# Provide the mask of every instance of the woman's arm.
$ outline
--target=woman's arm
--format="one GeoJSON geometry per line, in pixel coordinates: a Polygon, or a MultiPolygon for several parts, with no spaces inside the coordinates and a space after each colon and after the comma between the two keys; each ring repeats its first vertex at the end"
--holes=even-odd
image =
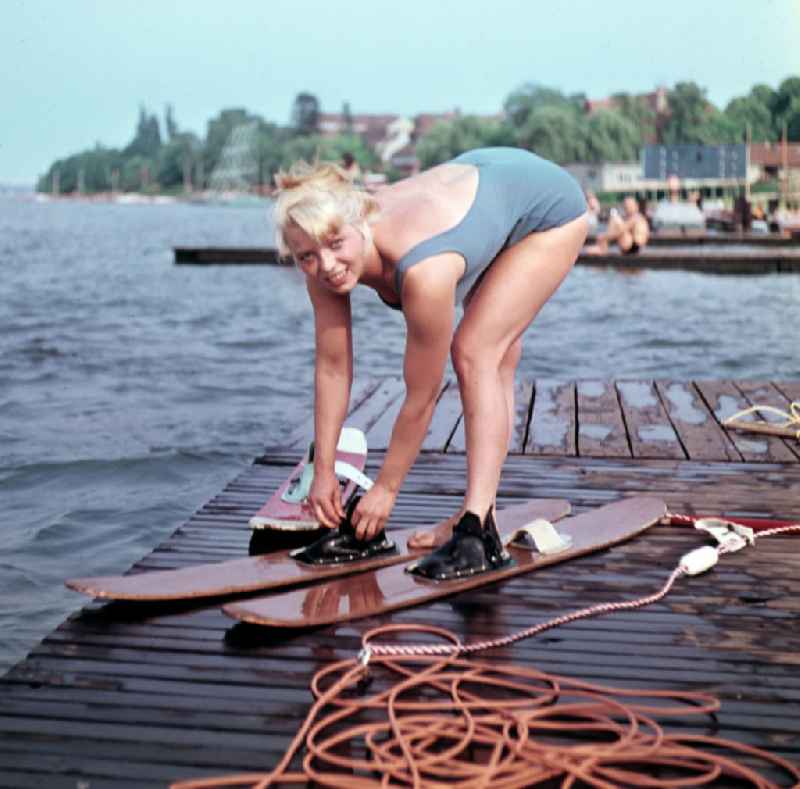
{"type": "Polygon", "coordinates": [[[335,456],[339,435],[347,413],[353,373],[353,361],[350,298],[329,293],[310,276],[307,280],[307,288],[314,311],[315,329],[315,388],[314,411],[315,439],[314,479],[308,499],[311,507],[320,523],[334,529],[344,515],[339,488],[334,471],[335,456]]]}
{"type": "Polygon", "coordinates": [[[369,539],[383,529],[392,509],[404,478],[416,459],[430,423],[440,389],[452,338],[455,311],[454,298],[456,278],[463,270],[463,260],[457,255],[448,254],[436,257],[417,265],[406,274],[402,294],[403,310],[407,325],[407,338],[404,362],[405,398],[395,422],[386,456],[373,488],[363,498],[353,518],[358,537],[369,539]]]}

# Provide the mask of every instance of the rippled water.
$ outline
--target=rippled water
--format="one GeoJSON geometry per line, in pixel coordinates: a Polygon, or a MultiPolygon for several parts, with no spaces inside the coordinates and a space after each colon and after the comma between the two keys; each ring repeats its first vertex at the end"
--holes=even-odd
{"type": "MultiPolygon", "coordinates": [[[[172,265],[172,245],[269,245],[271,234],[263,210],[182,205],[134,206],[23,202],[0,200],[0,556],[0,669],[6,669],[84,600],[62,587],[64,576],[122,571],[162,540],[251,460],[265,444],[278,445],[291,428],[310,414],[312,323],[302,282],[295,271],[266,266],[190,267],[172,265]]],[[[800,279],[795,275],[719,277],[678,272],[642,272],[635,275],[578,267],[528,331],[521,372],[529,377],[600,378],[800,378],[800,279]]],[[[381,305],[374,294],[357,292],[353,301],[358,375],[398,373],[404,337],[402,317],[381,305]]]]}

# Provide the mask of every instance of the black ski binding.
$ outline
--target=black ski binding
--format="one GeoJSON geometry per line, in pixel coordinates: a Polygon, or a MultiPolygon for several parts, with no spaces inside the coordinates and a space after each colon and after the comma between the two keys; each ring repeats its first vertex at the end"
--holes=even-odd
{"type": "Polygon", "coordinates": [[[290,553],[291,557],[303,563],[316,566],[341,564],[369,559],[397,552],[396,544],[386,537],[385,531],[382,531],[370,540],[358,540],[351,521],[352,515],[360,499],[357,495],[349,503],[346,515],[337,528],[328,532],[315,542],[304,548],[300,548],[290,553]]]}
{"type": "Polygon", "coordinates": [[[512,566],[513,560],[503,547],[490,509],[482,526],[479,516],[469,511],[464,513],[454,528],[452,537],[445,543],[425,557],[407,567],[406,571],[424,579],[438,581],[459,579],[512,566]]]}

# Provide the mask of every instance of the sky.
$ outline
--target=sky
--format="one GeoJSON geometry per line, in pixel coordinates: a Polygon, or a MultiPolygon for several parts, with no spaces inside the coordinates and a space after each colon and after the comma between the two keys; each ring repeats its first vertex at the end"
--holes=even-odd
{"type": "Polygon", "coordinates": [[[324,112],[338,112],[347,101],[353,112],[414,114],[459,109],[465,113],[497,113],[510,92],[529,81],[597,99],[617,91],[642,92],[692,79],[706,89],[708,98],[719,107],[760,81],[775,87],[787,76],[800,74],[800,0],[493,0],[489,3],[445,0],[225,0],[0,0],[0,96],[3,118],[0,128],[0,183],[32,184],[57,159],[97,144],[122,148],[132,138],[141,105],[163,117],[164,106],[171,102],[179,128],[204,136],[208,120],[224,108],[243,107],[275,123],[287,123],[294,97],[303,90],[316,95],[324,112]]]}

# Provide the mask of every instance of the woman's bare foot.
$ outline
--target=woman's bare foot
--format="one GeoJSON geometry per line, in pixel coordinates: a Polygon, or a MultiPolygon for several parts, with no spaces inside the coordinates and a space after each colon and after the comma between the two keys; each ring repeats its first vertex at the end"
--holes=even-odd
{"type": "Polygon", "coordinates": [[[452,535],[452,531],[454,526],[462,514],[459,512],[430,529],[417,531],[412,534],[408,541],[408,547],[411,549],[433,549],[445,543],[452,535]]]}

